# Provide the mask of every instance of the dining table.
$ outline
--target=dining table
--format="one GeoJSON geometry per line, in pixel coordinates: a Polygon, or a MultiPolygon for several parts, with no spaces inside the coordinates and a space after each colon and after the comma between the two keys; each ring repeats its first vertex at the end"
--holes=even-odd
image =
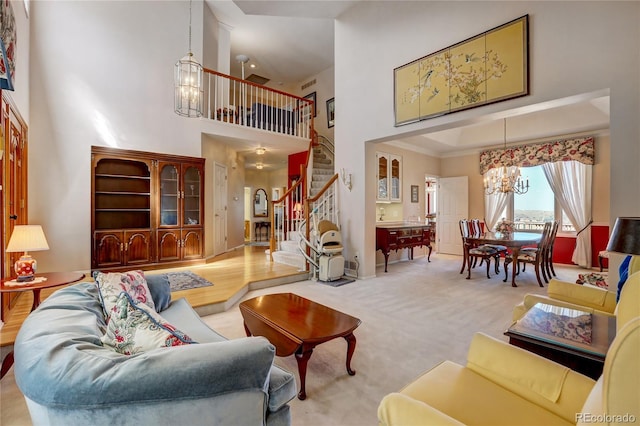
{"type": "MultiPolygon", "coordinates": [[[[469,247],[486,244],[507,246],[514,260],[512,268],[512,276],[511,283],[512,287],[517,287],[515,280],[517,269],[517,258],[522,247],[529,246],[536,246],[540,241],[543,234],[534,232],[513,232],[508,234],[504,234],[499,232],[487,232],[474,236],[473,234],[466,238],[468,245],[465,245],[465,262],[469,262],[469,257],[467,251],[469,247]]],[[[504,281],[507,282],[506,276],[504,281]]]]}

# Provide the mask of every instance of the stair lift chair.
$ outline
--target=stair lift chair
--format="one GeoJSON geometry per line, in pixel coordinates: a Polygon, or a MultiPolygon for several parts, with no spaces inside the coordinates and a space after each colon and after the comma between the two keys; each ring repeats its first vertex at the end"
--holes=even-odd
{"type": "Polygon", "coordinates": [[[319,280],[324,281],[333,281],[341,278],[344,273],[344,258],[341,253],[343,249],[341,232],[335,224],[327,220],[320,220],[316,228],[318,239],[316,249],[318,254],[319,276],[319,280]]]}

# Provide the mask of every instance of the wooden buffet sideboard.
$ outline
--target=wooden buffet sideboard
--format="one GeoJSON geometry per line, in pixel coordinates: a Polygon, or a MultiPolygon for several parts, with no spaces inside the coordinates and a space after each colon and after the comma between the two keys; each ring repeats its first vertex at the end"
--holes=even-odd
{"type": "Polygon", "coordinates": [[[405,248],[409,248],[409,259],[413,259],[413,247],[427,246],[429,250],[428,259],[429,263],[432,250],[431,243],[431,225],[427,225],[416,223],[396,223],[385,225],[380,224],[376,226],[376,250],[381,250],[385,258],[385,272],[387,272],[388,257],[391,251],[405,248]]]}

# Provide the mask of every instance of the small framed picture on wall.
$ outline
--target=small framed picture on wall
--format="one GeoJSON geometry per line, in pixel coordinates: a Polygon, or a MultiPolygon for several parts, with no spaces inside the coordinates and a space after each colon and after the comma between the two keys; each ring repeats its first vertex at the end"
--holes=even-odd
{"type": "Polygon", "coordinates": [[[316,100],[316,92],[313,92],[309,94],[303,97],[306,99],[313,101],[313,117],[316,117],[317,115],[316,100]]]}
{"type": "Polygon", "coordinates": [[[419,201],[419,186],[417,185],[411,185],[411,202],[414,203],[418,203],[419,201]]]}
{"type": "Polygon", "coordinates": [[[327,116],[327,122],[328,128],[334,127],[334,117],[335,113],[334,104],[334,99],[336,98],[332,98],[327,101],[326,100],[327,116]]]}

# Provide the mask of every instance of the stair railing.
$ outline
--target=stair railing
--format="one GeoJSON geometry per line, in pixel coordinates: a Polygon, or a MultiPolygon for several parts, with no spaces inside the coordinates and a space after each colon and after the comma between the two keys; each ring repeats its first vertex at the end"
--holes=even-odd
{"type": "Polygon", "coordinates": [[[326,220],[330,221],[340,228],[339,221],[339,215],[337,199],[338,188],[338,174],[334,174],[332,177],[315,196],[306,198],[304,211],[305,215],[304,220],[302,224],[303,228],[299,230],[300,240],[299,245],[301,251],[307,262],[307,271],[312,266],[312,276],[316,278],[319,267],[319,247],[316,246],[319,236],[316,232],[315,225],[322,220],[326,220]]]}
{"type": "Polygon", "coordinates": [[[270,245],[270,260],[273,261],[273,252],[277,250],[281,250],[281,243],[296,232],[303,227],[303,223],[304,218],[303,211],[303,206],[305,179],[303,178],[299,180],[286,191],[283,196],[276,200],[272,200],[272,205],[270,245]]]}
{"type": "Polygon", "coordinates": [[[318,135],[316,131],[316,139],[317,137],[316,145],[322,147],[330,154],[333,159],[335,155],[334,150],[334,145],[332,141],[326,137],[322,135],[318,135]]]}

